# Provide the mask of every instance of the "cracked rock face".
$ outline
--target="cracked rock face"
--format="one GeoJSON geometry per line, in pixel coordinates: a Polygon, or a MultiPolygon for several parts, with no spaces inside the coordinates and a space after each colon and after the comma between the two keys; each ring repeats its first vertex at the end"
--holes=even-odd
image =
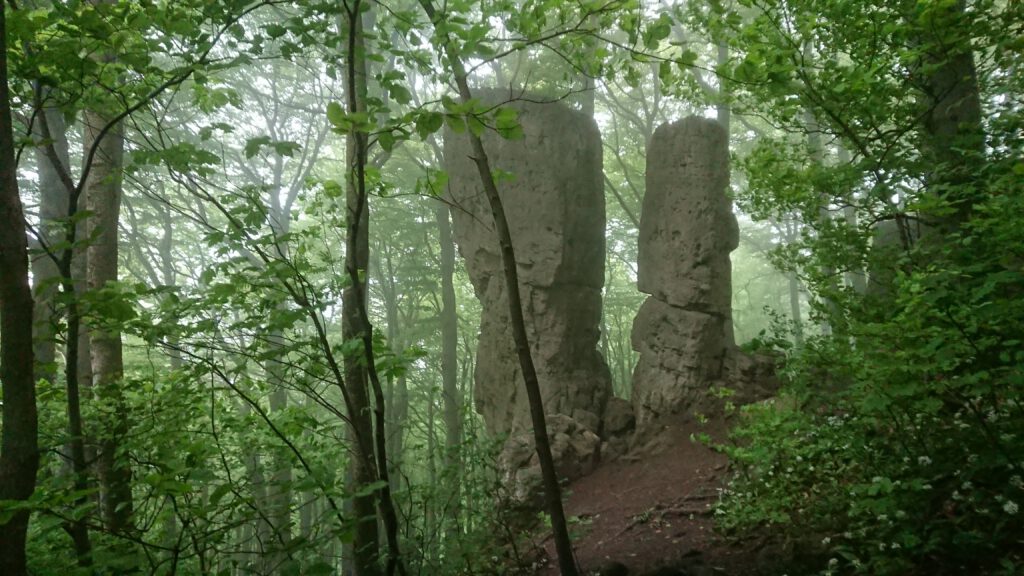
{"type": "MultiPolygon", "coordinates": [[[[605,256],[605,212],[600,135],[594,120],[559,103],[539,104],[517,102],[505,105],[517,109],[525,137],[509,141],[490,130],[482,138],[493,170],[501,170],[498,185],[509,225],[517,262],[527,330],[547,414],[566,415],[597,435],[611,390],[611,375],[598,349],[605,256]]],[[[475,374],[475,402],[490,434],[512,434],[532,428],[523,380],[510,327],[507,292],[493,219],[466,134],[445,133],[445,153],[454,235],[483,309],[475,374]]],[[[505,101],[495,93],[477,95],[489,103],[505,101]]]]}
{"type": "MultiPolygon", "coordinates": [[[[571,480],[588,475],[596,468],[601,459],[601,440],[597,435],[574,419],[559,413],[546,416],[552,456],[558,478],[571,480]]],[[[540,465],[535,449],[532,431],[524,431],[511,436],[499,459],[500,467],[505,477],[505,486],[510,489],[507,503],[515,507],[528,510],[540,509],[544,502],[544,492],[540,465]]]]}
{"type": "Polygon", "coordinates": [[[729,181],[728,141],[724,129],[715,121],[695,116],[670,124],[661,125],[655,132],[648,148],[646,183],[639,234],[638,273],[638,290],[673,307],[731,318],[731,264],[729,255],[739,244],[738,226],[726,193],[729,181]]]}
{"type": "Polygon", "coordinates": [[[633,377],[633,404],[639,432],[664,416],[710,411],[717,405],[711,391],[718,386],[743,389],[751,387],[746,381],[751,374],[762,374],[751,367],[752,360],[735,347],[731,315],[731,271],[730,252],[738,246],[738,227],[727,192],[729,177],[728,139],[724,129],[714,120],[691,117],[658,127],[648,147],[646,186],[639,233],[638,288],[649,296],[634,321],[631,346],[641,355],[633,377]]]}

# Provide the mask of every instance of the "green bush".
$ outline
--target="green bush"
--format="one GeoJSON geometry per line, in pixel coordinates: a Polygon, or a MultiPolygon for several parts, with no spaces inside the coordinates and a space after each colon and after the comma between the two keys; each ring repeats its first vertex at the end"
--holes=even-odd
{"type": "Polygon", "coordinates": [[[993,194],[977,206],[974,217],[956,233],[923,241],[908,257],[918,264],[898,274],[891,297],[844,303],[851,312],[848,334],[815,339],[790,354],[784,374],[787,389],[778,399],[746,408],[726,450],[737,468],[717,510],[718,526],[730,535],[771,534],[787,547],[810,557],[810,572],[829,574],[1017,573],[1024,569],[1024,378],[1024,240],[1019,219],[1024,212],[1024,195],[1013,185],[992,187],[1015,193],[993,194]]]}

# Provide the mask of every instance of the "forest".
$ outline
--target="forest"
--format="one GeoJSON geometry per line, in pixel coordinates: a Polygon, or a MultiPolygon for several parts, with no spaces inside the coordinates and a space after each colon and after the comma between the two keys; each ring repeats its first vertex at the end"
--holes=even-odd
{"type": "Polygon", "coordinates": [[[1024,574],[1024,159],[1024,2],[1002,0],[6,0],[0,20],[0,575],[432,576],[513,575],[607,576],[1024,574]]]}

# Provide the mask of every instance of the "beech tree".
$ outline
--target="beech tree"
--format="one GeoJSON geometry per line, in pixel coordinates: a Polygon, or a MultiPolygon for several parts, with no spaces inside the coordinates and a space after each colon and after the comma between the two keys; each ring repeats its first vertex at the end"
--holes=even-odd
{"type": "MultiPolygon", "coordinates": [[[[0,58],[0,269],[4,270],[0,283],[0,376],[3,398],[3,429],[0,438],[0,500],[26,502],[35,489],[39,456],[37,441],[37,414],[34,375],[34,356],[32,346],[33,305],[29,282],[28,256],[22,203],[19,195],[7,61],[0,58]]],[[[0,570],[13,576],[28,574],[26,562],[26,538],[30,509],[24,506],[8,512],[6,519],[0,520],[0,570]]],[[[0,52],[7,53],[6,20],[0,14],[0,52]]]]}

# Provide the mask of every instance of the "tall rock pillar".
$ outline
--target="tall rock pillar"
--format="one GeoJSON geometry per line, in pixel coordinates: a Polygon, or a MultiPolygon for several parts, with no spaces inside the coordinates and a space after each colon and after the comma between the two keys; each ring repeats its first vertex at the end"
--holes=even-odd
{"type": "MultiPolygon", "coordinates": [[[[612,389],[609,369],[598,351],[605,258],[605,212],[600,135],[594,120],[559,103],[539,104],[516,102],[505,104],[518,110],[524,138],[509,141],[489,130],[482,139],[493,169],[500,170],[498,186],[508,220],[518,266],[527,331],[547,413],[567,416],[594,434],[600,433],[601,417],[612,389]]],[[[445,157],[449,178],[448,199],[452,204],[453,231],[477,295],[483,306],[475,376],[475,403],[491,434],[515,433],[532,430],[528,404],[510,327],[507,295],[493,219],[466,136],[449,132],[445,138],[445,157]]],[[[484,99],[501,103],[490,93],[484,99]]]]}
{"type": "Polygon", "coordinates": [[[738,227],[727,193],[729,178],[728,138],[724,129],[715,120],[691,117],[657,128],[648,147],[646,183],[639,234],[638,290],[649,295],[634,321],[631,345],[640,354],[633,378],[633,403],[638,429],[642,431],[661,418],[675,414],[689,415],[713,409],[712,388],[718,385],[729,387],[743,386],[755,363],[735,347],[731,314],[732,293],[730,252],[738,246],[738,227]]]}

